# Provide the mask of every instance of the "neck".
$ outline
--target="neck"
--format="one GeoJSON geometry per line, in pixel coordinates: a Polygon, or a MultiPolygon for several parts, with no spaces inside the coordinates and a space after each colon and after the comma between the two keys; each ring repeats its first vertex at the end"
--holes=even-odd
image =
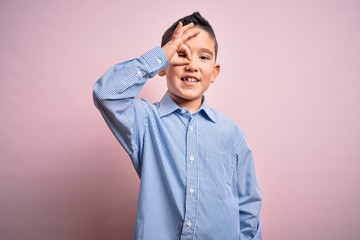
{"type": "Polygon", "coordinates": [[[198,99],[190,100],[180,98],[170,93],[170,97],[181,107],[183,108],[187,108],[190,112],[190,113],[194,113],[199,110],[200,107],[202,103],[202,97],[198,99]]]}

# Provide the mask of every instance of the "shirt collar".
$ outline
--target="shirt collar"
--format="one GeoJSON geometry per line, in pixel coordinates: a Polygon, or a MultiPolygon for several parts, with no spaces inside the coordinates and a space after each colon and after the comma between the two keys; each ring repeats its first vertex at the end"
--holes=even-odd
{"type": "MultiPolygon", "coordinates": [[[[167,115],[179,109],[181,109],[180,108],[173,99],[172,99],[167,91],[163,97],[160,102],[159,111],[159,116],[162,117],[167,115]]],[[[211,121],[216,122],[216,120],[214,112],[207,104],[205,97],[203,95],[203,101],[198,112],[199,112],[203,111],[211,121]]]]}

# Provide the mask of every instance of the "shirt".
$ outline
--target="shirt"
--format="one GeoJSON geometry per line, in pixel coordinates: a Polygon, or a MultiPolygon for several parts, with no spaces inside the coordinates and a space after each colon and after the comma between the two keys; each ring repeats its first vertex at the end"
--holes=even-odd
{"type": "Polygon", "coordinates": [[[153,104],[143,99],[135,98],[147,80],[165,68],[169,63],[165,54],[160,47],[156,47],[140,57],[114,65],[94,85],[94,101],[112,132],[129,155],[140,180],[140,189],[135,228],[134,239],[164,240],[193,239],[210,240],[261,239],[261,226],[259,215],[262,202],[255,171],[252,153],[247,144],[243,132],[234,122],[218,111],[209,107],[204,97],[200,109],[195,113],[191,114],[188,109],[179,107],[166,92],[160,102],[153,104]]]}

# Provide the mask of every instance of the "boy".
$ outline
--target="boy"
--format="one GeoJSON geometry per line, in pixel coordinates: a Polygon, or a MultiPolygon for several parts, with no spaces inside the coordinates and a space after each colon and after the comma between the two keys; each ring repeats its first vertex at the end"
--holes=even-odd
{"type": "Polygon", "coordinates": [[[105,73],[94,85],[94,102],[112,131],[129,155],[140,179],[140,190],[134,239],[164,240],[193,239],[210,240],[261,239],[261,226],[259,218],[261,199],[253,163],[252,155],[247,145],[242,131],[236,124],[219,112],[209,107],[203,94],[219,73],[220,65],[216,63],[217,49],[217,41],[212,27],[199,13],[196,12],[175,22],[163,35],[161,47],[156,47],[138,58],[117,64],[105,73]],[[168,90],[160,102],[152,104],[142,99],[135,98],[147,80],[157,74],[166,77],[168,90]]]}

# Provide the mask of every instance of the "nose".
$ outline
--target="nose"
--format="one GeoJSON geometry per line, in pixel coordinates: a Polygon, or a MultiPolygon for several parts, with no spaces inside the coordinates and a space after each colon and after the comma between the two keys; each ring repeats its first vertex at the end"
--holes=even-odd
{"type": "Polygon", "coordinates": [[[192,58],[189,63],[185,66],[185,70],[188,71],[192,71],[190,72],[196,71],[198,70],[198,66],[195,60],[193,59],[195,58],[192,58]]]}

